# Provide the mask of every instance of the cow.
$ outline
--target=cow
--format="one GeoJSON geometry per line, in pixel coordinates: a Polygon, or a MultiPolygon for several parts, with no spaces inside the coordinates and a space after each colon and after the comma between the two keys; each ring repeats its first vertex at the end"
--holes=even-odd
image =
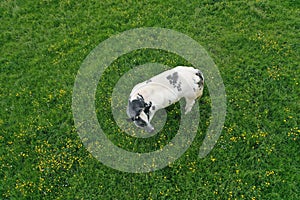
{"type": "Polygon", "coordinates": [[[145,130],[148,132],[152,132],[156,129],[150,123],[155,113],[160,109],[165,108],[172,104],[178,102],[182,98],[184,98],[186,103],[185,110],[185,114],[190,112],[197,98],[201,97],[203,93],[204,83],[204,77],[202,72],[198,69],[192,67],[182,66],[179,66],[163,72],[143,82],[136,85],[132,90],[129,97],[127,108],[128,121],[132,121],[136,126],[145,130]]]}

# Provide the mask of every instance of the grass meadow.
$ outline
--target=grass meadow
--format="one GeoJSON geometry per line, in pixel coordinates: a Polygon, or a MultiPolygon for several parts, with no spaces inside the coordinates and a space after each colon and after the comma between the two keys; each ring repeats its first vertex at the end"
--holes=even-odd
{"type": "MultiPolygon", "coordinates": [[[[295,0],[275,1],[262,0],[238,1],[204,0],[200,1],[128,1],[116,0],[95,1],[55,0],[28,1],[14,0],[1,0],[0,5],[0,154],[0,199],[148,199],[182,199],[195,200],[202,199],[293,200],[300,199],[300,130],[299,126],[300,110],[299,26],[300,2],[295,0]],[[201,118],[197,135],[191,146],[178,160],[161,170],[140,174],[117,171],[106,166],[93,157],[80,140],[74,124],[71,106],[74,81],[82,62],[97,45],[112,36],[127,30],[141,27],[158,27],[170,29],[183,33],[194,39],[205,48],[218,67],[225,85],[227,97],[227,116],[222,133],[215,147],[207,157],[199,159],[198,154],[209,123],[211,109],[209,92],[206,86],[203,97],[199,101],[201,118]]],[[[107,135],[116,145],[129,151],[138,152],[147,152],[161,148],[169,142],[178,126],[178,103],[168,108],[168,122],[162,131],[153,137],[143,139],[129,136],[120,130],[114,121],[110,109],[111,93],[119,78],[129,70],[136,66],[151,62],[155,62],[174,67],[178,65],[189,64],[182,57],[161,50],[144,49],[131,52],[116,59],[106,71],[97,88],[96,99],[96,110],[99,122],[105,128],[107,135]]]]}

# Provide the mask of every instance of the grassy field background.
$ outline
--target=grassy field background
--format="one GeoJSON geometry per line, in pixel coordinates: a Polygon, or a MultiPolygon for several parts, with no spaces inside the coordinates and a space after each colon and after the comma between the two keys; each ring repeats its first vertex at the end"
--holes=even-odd
{"type": "MultiPolygon", "coordinates": [[[[3,0],[0,4],[0,99],[0,199],[253,199],[300,199],[300,144],[299,113],[300,109],[299,26],[299,1],[269,1],[265,0],[247,1],[166,1],[128,2],[117,0],[98,1],[50,0],[35,1],[3,0]],[[227,98],[227,116],[222,134],[217,144],[211,153],[203,159],[198,158],[198,151],[208,125],[210,113],[210,99],[206,87],[203,98],[199,102],[201,117],[198,134],[191,147],[180,159],[162,170],[143,174],[131,174],[110,169],[92,157],[83,145],[74,126],[71,107],[73,86],[78,69],[85,58],[99,43],[115,34],[138,27],[159,27],[171,29],[184,33],[198,42],[207,50],[220,70],[226,88],[227,98]]],[[[159,148],[167,143],[173,136],[171,131],[164,131],[156,136],[145,140],[130,137],[119,131],[109,111],[112,88],[120,76],[133,67],[148,62],[157,62],[172,66],[186,64],[185,60],[171,53],[152,50],[141,50],[126,54],[115,61],[106,73],[105,79],[99,82],[96,105],[100,123],[107,128],[110,137],[117,145],[128,150],[141,152],[159,148]]],[[[178,104],[168,109],[169,113],[168,125],[176,129],[176,112],[178,104]]]]}

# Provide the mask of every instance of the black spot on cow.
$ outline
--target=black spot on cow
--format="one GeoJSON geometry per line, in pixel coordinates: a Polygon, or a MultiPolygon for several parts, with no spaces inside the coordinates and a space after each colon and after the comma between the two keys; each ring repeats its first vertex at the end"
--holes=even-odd
{"type": "Polygon", "coordinates": [[[178,72],[174,72],[173,74],[169,75],[166,77],[169,81],[169,82],[173,87],[177,89],[177,91],[182,91],[182,90],[181,86],[182,82],[178,82],[179,76],[178,77],[178,72]]]}
{"type": "Polygon", "coordinates": [[[152,110],[155,110],[155,106],[152,106],[152,110]]]}
{"type": "Polygon", "coordinates": [[[181,84],[183,83],[181,82],[180,81],[176,87],[179,93],[179,91],[182,91],[181,84]]]}
{"type": "Polygon", "coordinates": [[[168,75],[166,78],[170,81],[168,82],[175,87],[176,87],[177,82],[179,77],[178,74],[178,72],[174,72],[172,75],[168,75]]]}
{"type": "Polygon", "coordinates": [[[146,85],[147,84],[153,81],[150,79],[146,81],[146,85]]]}

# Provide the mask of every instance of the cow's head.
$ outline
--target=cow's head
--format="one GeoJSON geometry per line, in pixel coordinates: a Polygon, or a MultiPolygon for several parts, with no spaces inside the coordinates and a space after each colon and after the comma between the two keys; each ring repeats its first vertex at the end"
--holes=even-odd
{"type": "Polygon", "coordinates": [[[128,102],[127,114],[130,118],[129,117],[128,121],[133,121],[136,126],[145,130],[149,132],[153,132],[154,131],[154,127],[150,124],[150,109],[152,105],[152,102],[146,103],[142,95],[138,94],[137,99],[135,99],[131,101],[128,102]]]}

